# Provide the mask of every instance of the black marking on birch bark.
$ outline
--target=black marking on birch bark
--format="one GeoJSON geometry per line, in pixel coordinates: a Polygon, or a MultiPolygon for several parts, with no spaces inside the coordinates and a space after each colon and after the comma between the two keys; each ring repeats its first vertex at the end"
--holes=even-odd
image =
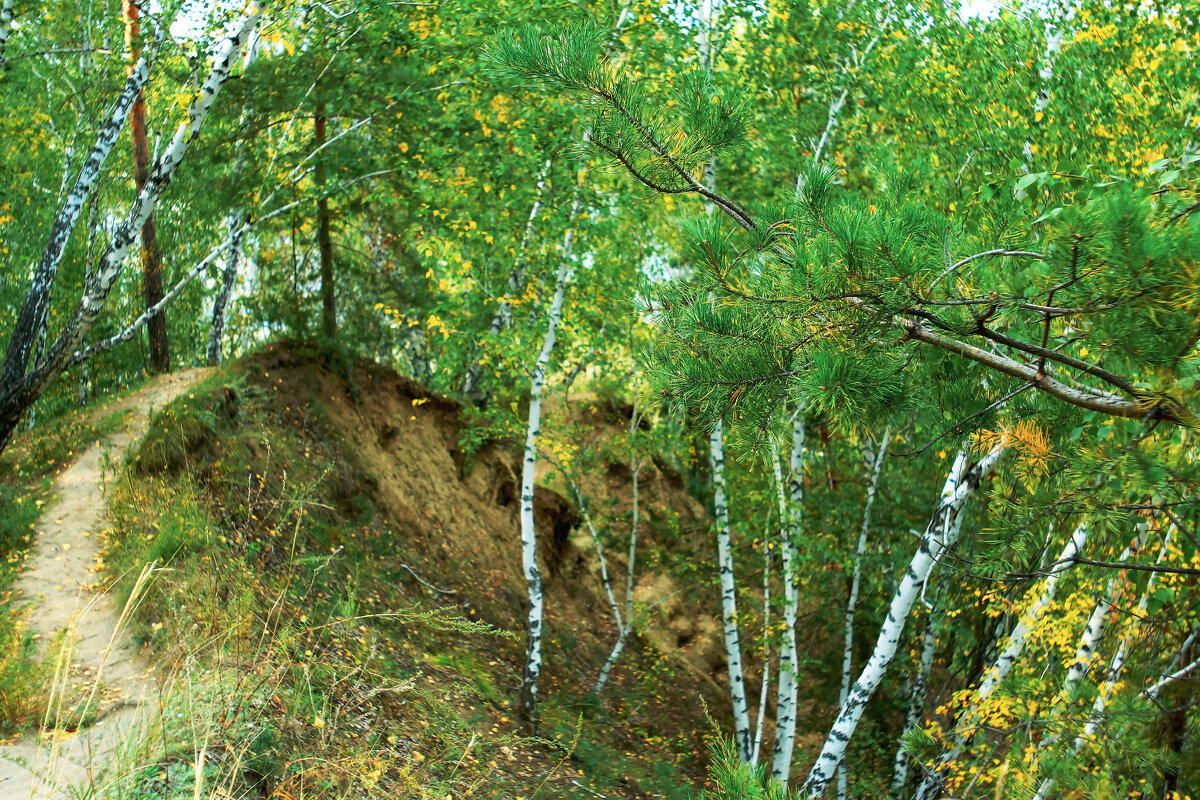
{"type": "Polygon", "coordinates": [[[100,131],[93,147],[80,170],[76,182],[52,224],[46,247],[35,269],[33,279],[15,326],[0,374],[0,384],[10,386],[25,376],[31,352],[40,331],[44,329],[49,309],[51,292],[64,251],[88,197],[95,187],[102,167],[116,142],[132,107],[149,74],[148,63],[143,59],[135,66],[100,131]]]}
{"type": "MultiPolygon", "coordinates": [[[[75,311],[48,352],[45,363],[31,372],[10,380],[0,377],[0,453],[7,444],[24,409],[38,398],[64,369],[97,319],[120,272],[132,241],[154,209],[158,199],[187,150],[186,133],[198,130],[222,84],[229,76],[228,70],[213,69],[205,83],[208,95],[203,103],[194,102],[189,111],[190,126],[182,126],[160,158],[145,187],[134,202],[126,218],[114,235],[96,270],[85,281],[84,293],[75,311]]],[[[226,52],[217,58],[227,60],[236,56],[261,17],[261,7],[253,2],[238,30],[223,42],[226,52]]],[[[7,356],[2,375],[10,374],[7,356]]],[[[145,75],[149,67],[141,71],[135,67],[135,74],[145,75]]],[[[24,344],[24,358],[27,365],[28,344],[24,344]]],[[[18,358],[10,371],[16,374],[18,358]]]]}

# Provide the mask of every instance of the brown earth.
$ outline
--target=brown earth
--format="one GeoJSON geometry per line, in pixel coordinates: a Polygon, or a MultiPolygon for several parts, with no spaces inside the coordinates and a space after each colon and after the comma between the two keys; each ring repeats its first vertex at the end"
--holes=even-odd
{"type": "Polygon", "coordinates": [[[46,506],[31,552],[16,583],[17,596],[32,604],[25,627],[44,651],[59,640],[70,655],[68,671],[58,682],[66,694],[86,697],[95,693],[89,708],[96,724],[81,730],[53,727],[36,740],[24,740],[0,747],[0,796],[7,798],[65,798],[73,796],[71,788],[85,784],[132,723],[138,707],[154,694],[155,682],[150,665],[142,659],[127,630],[120,625],[121,610],[99,582],[99,561],[102,549],[104,485],[108,468],[121,463],[127,448],[145,434],[151,413],[180,395],[204,375],[205,370],[191,369],[154,379],[134,394],[102,410],[107,413],[129,409],[125,428],[84,451],[54,482],[55,499],[46,506]]]}

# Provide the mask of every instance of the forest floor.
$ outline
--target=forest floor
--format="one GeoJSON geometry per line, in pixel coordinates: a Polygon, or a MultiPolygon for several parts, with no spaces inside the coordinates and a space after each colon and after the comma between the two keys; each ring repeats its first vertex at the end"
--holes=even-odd
{"type": "MultiPolygon", "coordinates": [[[[641,529],[635,597],[646,613],[599,702],[587,694],[616,634],[587,528],[551,464],[554,438],[578,444],[577,480],[594,518],[614,540],[607,569],[623,585],[632,475],[626,441],[632,408],[616,399],[578,392],[548,402],[543,420],[548,450],[534,499],[547,601],[542,720],[535,736],[518,720],[515,707],[523,655],[524,590],[517,522],[520,455],[518,443],[480,433],[462,406],[378,365],[314,345],[284,341],[213,371],[193,371],[158,380],[102,411],[47,422],[9,448],[0,467],[0,501],[8,492],[21,516],[0,506],[0,526],[23,531],[0,564],[0,601],[14,608],[15,634],[0,623],[0,733],[26,737],[0,750],[0,798],[63,798],[45,787],[85,784],[85,797],[127,800],[194,798],[537,797],[541,800],[691,798],[704,781],[709,748],[729,710],[716,586],[696,571],[697,555],[712,550],[711,519],[668,457],[656,455],[640,468],[641,529]],[[77,650],[70,673],[51,680],[62,634],[72,623],[77,650]],[[149,693],[154,714],[134,714],[136,699],[149,693]],[[89,584],[111,583],[111,595],[97,595],[89,584]]],[[[808,680],[803,695],[796,772],[819,747],[828,716],[829,685],[808,680]]],[[[813,659],[837,656],[822,624],[805,624],[804,651],[813,659]]],[[[759,642],[762,631],[752,624],[747,641],[759,642]]],[[[815,674],[835,674],[813,660],[815,674]]]]}
{"type": "Polygon", "coordinates": [[[155,688],[150,664],[142,659],[123,621],[123,610],[107,590],[100,577],[106,476],[122,462],[126,450],[146,433],[151,413],[187,391],[207,370],[189,369],[154,379],[133,394],[96,413],[127,412],[124,427],[90,446],[53,482],[54,499],[45,506],[31,552],[15,584],[17,601],[31,604],[25,629],[57,668],[55,678],[59,702],[47,713],[41,735],[0,746],[0,795],[7,798],[65,798],[96,774],[94,769],[116,745],[120,735],[155,688]]]}

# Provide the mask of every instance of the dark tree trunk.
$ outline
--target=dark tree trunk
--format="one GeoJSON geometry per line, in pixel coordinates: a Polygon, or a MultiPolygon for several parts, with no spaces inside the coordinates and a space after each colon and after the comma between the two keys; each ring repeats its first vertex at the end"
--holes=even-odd
{"type": "MultiPolygon", "coordinates": [[[[145,307],[150,309],[163,299],[160,252],[157,241],[155,218],[152,213],[141,228],[141,258],[143,270],[143,287],[145,307]]],[[[150,164],[145,117],[144,92],[139,92],[130,113],[130,128],[134,159],[136,189],[140,194],[149,179],[150,164]]],[[[170,362],[165,314],[161,312],[151,317],[147,325],[151,371],[156,373],[169,372],[170,362]]],[[[130,0],[123,0],[126,40],[131,66],[138,58],[137,45],[139,8],[130,0]]]]}
{"type": "Polygon", "coordinates": [[[322,329],[325,336],[332,339],[336,336],[337,323],[336,316],[335,285],[330,228],[330,211],[325,189],[327,179],[323,153],[319,152],[326,141],[326,118],[323,105],[318,105],[315,120],[315,144],[318,152],[314,174],[318,195],[317,207],[318,241],[320,264],[322,307],[322,329]]]}

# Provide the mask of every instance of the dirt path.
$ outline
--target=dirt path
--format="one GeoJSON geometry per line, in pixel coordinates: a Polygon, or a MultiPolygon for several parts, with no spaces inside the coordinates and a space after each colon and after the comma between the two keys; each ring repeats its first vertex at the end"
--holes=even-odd
{"type": "Polygon", "coordinates": [[[92,779],[93,770],[116,745],[134,719],[138,705],[150,698],[155,686],[154,678],[127,632],[116,632],[121,610],[110,596],[91,586],[99,580],[96,564],[102,548],[103,493],[106,461],[119,462],[129,446],[145,435],[150,415],[181,394],[208,372],[202,369],[191,369],[153,379],[139,391],[104,411],[131,409],[125,429],[90,447],[55,482],[56,498],[44,510],[34,547],[16,584],[24,599],[35,604],[26,626],[44,650],[61,630],[74,640],[74,654],[68,684],[90,688],[99,676],[101,689],[93,702],[99,718],[93,727],[77,732],[45,731],[40,740],[26,740],[0,748],[0,798],[11,800],[72,798],[71,788],[92,779]]]}

